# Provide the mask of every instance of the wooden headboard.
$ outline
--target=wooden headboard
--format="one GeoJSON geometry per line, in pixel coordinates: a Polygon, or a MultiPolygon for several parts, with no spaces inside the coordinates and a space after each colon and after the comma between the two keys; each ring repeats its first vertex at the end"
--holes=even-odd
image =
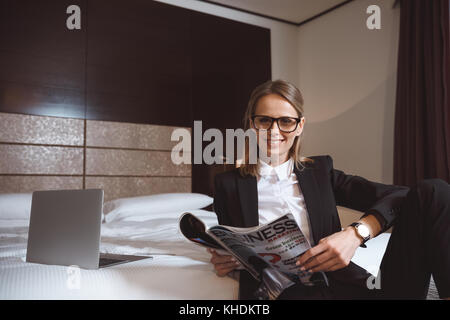
{"type": "Polygon", "coordinates": [[[171,132],[178,127],[89,120],[27,115],[4,113],[0,113],[0,193],[32,192],[36,190],[101,188],[105,190],[105,201],[117,198],[169,192],[191,192],[192,169],[190,164],[175,165],[171,160],[171,149],[177,142],[170,141],[171,132]]]}

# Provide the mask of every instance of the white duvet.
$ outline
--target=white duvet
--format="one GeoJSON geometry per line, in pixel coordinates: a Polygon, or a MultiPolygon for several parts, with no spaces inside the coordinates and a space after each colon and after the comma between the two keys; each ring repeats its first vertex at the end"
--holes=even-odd
{"type": "MultiPolygon", "coordinates": [[[[182,212],[154,214],[150,217],[143,217],[112,221],[102,225],[101,252],[151,256],[152,258],[95,270],[81,270],[68,267],[43,265],[25,262],[28,228],[28,220],[0,220],[0,299],[237,299],[238,291],[238,282],[228,277],[218,277],[209,261],[210,257],[206,250],[185,240],[178,230],[178,219],[182,212]]],[[[203,210],[191,210],[209,225],[217,223],[215,213],[203,210]]]]}
{"type": "MultiPolygon", "coordinates": [[[[131,217],[102,224],[101,236],[101,252],[123,254],[152,256],[152,259],[146,259],[95,270],[78,270],[68,267],[43,265],[25,262],[28,230],[28,220],[20,220],[0,219],[0,299],[194,299],[238,299],[238,281],[228,277],[218,277],[209,261],[210,256],[205,249],[186,240],[178,230],[178,220],[182,212],[155,214],[148,216],[131,217]]],[[[385,233],[367,243],[367,249],[358,248],[352,261],[376,275],[390,235],[385,233]]],[[[190,210],[210,226],[216,224],[217,220],[213,212],[202,210],[190,210]]]]}

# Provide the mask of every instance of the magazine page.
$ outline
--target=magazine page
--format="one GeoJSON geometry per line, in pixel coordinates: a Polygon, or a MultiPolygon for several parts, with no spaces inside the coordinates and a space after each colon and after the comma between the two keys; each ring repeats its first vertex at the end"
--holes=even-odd
{"type": "Polygon", "coordinates": [[[204,247],[209,248],[221,250],[225,250],[215,239],[206,233],[206,227],[204,223],[194,215],[190,213],[186,212],[180,217],[179,222],[179,228],[182,234],[189,240],[195,243],[204,247]]]}
{"type": "Polygon", "coordinates": [[[260,276],[263,270],[268,267],[275,269],[287,275],[294,281],[300,281],[305,285],[314,285],[320,283],[327,283],[326,277],[324,273],[318,273],[312,276],[312,273],[302,272],[295,264],[299,257],[311,247],[308,241],[298,226],[292,214],[289,213],[265,225],[251,228],[239,228],[224,226],[215,226],[206,231],[209,235],[210,234],[226,247],[230,249],[239,260],[243,264],[255,278],[260,280],[260,276]]]}

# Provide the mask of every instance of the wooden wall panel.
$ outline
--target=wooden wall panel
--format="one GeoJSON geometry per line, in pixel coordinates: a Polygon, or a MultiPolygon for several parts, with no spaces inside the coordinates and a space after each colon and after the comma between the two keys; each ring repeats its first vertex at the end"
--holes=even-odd
{"type": "Polygon", "coordinates": [[[109,120],[139,123],[149,123],[176,126],[190,126],[192,121],[191,108],[191,80],[190,17],[186,10],[153,1],[143,0],[124,1],[116,0],[98,0],[89,3],[87,74],[87,119],[109,120]]]}
{"type": "Polygon", "coordinates": [[[149,0],[97,0],[93,1],[81,0],[0,0],[0,111],[42,115],[47,115],[140,123],[162,124],[177,126],[191,126],[193,118],[204,119],[207,124],[215,127],[236,125],[240,120],[250,91],[259,83],[270,78],[270,30],[149,0]],[[76,3],[81,9],[81,30],[67,30],[66,25],[66,7],[76,3]]]}
{"type": "Polygon", "coordinates": [[[68,30],[66,26],[66,8],[72,4],[79,5],[83,12],[86,0],[0,0],[0,111],[39,115],[45,115],[84,118],[85,114],[85,49],[86,35],[85,28],[74,31],[68,30]]]}
{"type": "Polygon", "coordinates": [[[242,127],[242,119],[252,90],[259,84],[271,79],[270,52],[270,30],[259,27],[198,12],[192,12],[191,34],[192,40],[193,100],[195,104],[194,110],[194,120],[203,120],[203,128],[235,128],[242,127]]]}
{"type": "MultiPolygon", "coordinates": [[[[226,128],[234,129],[243,127],[242,121],[252,90],[258,85],[271,79],[270,48],[270,30],[230,20],[192,11],[192,21],[191,25],[192,39],[193,100],[196,104],[193,110],[194,120],[202,120],[203,130],[210,128],[216,128],[221,129],[224,136],[226,128]]],[[[192,168],[193,172],[193,192],[197,192],[212,195],[213,191],[213,178],[216,173],[224,170],[225,166],[216,165],[194,164],[192,168]]],[[[226,147],[224,142],[224,153],[226,147]]]]}

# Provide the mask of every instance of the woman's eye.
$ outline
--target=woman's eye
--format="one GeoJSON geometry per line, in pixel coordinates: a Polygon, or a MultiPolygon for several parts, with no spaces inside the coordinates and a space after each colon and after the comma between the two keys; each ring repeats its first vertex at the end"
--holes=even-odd
{"type": "Polygon", "coordinates": [[[268,118],[260,118],[259,121],[261,123],[267,123],[272,121],[268,118]]]}
{"type": "Polygon", "coordinates": [[[289,118],[282,118],[280,119],[282,124],[290,124],[294,122],[295,121],[289,118]]]}

